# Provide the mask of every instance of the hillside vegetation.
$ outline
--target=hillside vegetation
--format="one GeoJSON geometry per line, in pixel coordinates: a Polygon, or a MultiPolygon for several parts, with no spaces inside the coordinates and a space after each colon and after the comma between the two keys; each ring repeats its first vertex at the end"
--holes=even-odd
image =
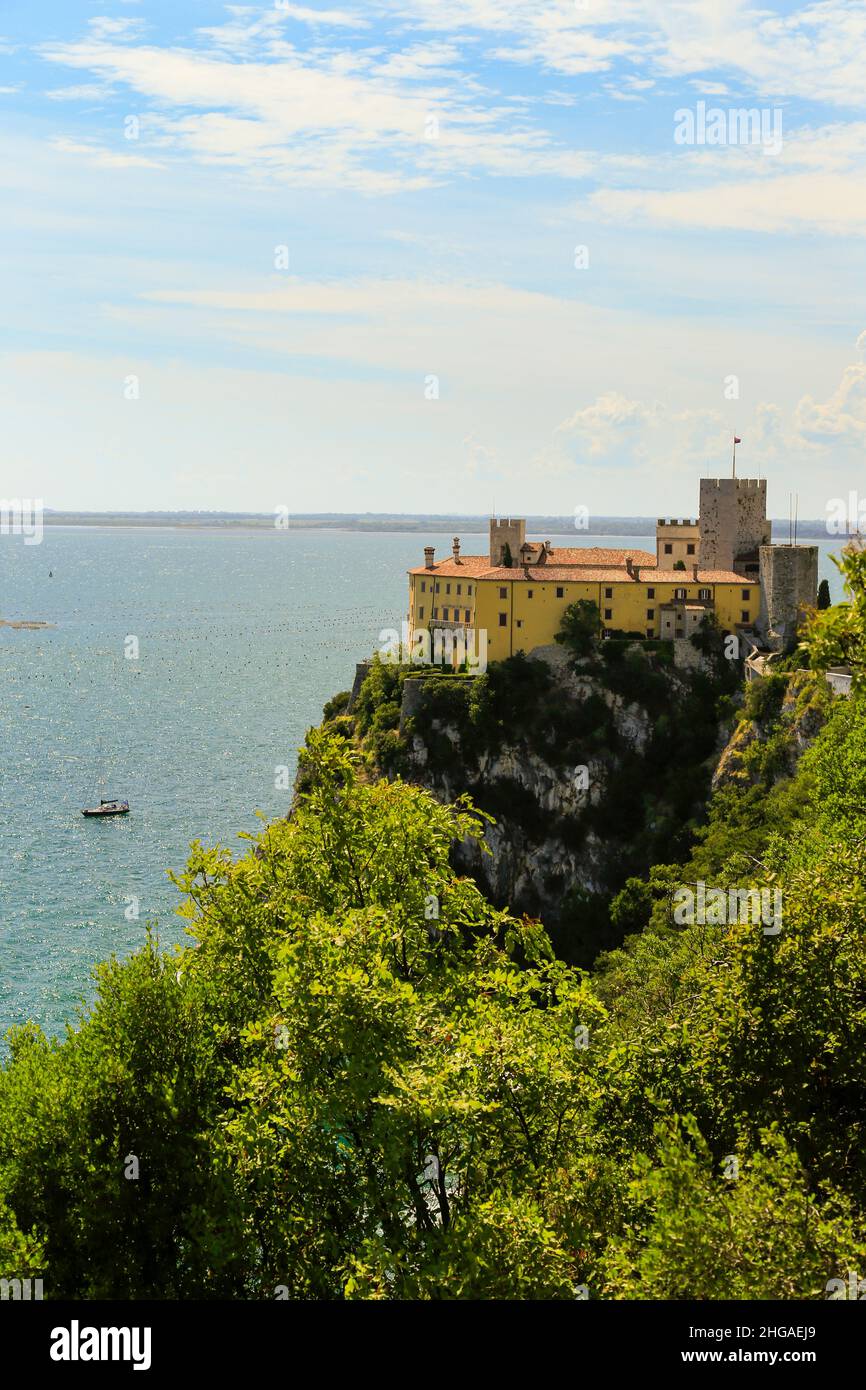
{"type": "MultiPolygon", "coordinates": [[[[866,1082],[866,700],[833,701],[792,776],[782,760],[759,776],[718,788],[706,824],[682,863],[665,862],[626,883],[612,906],[625,940],[590,975],[554,957],[541,925],[494,907],[449,861],[452,841],[480,837],[486,822],[466,801],[448,807],[418,785],[370,778],[355,744],[336,729],[311,733],[294,818],[269,826],[238,862],[226,850],[196,847],[180,883],[195,944],[175,957],[161,954],[154,939],[132,959],[102,966],[95,1008],[58,1044],[31,1026],[11,1034],[11,1057],[0,1075],[0,1266],[5,1276],[42,1275],[47,1297],[714,1299],[826,1297],[828,1281],[866,1270],[866,1082]],[[783,921],[774,935],[753,924],[679,925],[673,906],[677,885],[698,881],[781,891],[783,921]]],[[[784,710],[767,697],[764,733],[772,740],[784,710]]]]}

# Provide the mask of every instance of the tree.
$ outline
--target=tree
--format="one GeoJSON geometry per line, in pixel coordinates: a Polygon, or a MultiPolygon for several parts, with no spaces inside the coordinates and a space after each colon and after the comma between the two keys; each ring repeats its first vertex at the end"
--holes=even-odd
{"type": "Polygon", "coordinates": [[[634,1162],[635,1179],[631,1187],[632,1219],[626,1234],[611,1241],[603,1259],[606,1294],[618,1298],[671,1300],[706,1299],[825,1299],[828,1281],[863,1267],[866,1247],[851,1215],[850,1204],[833,1192],[822,1193],[823,1201],[816,1200],[802,1166],[783,1139],[771,1129],[761,1133],[761,1145],[745,1163],[735,1152],[717,1161],[693,1120],[659,1126],[660,1150],[656,1165],[643,1156],[634,1162]]]}
{"type": "Polygon", "coordinates": [[[845,547],[840,558],[831,557],[843,576],[848,602],[831,606],[821,611],[811,610],[799,648],[808,655],[812,669],[823,671],[834,665],[850,665],[852,672],[852,686],[857,692],[866,686],[866,550],[857,543],[845,547]]]}
{"type": "Polygon", "coordinates": [[[831,605],[831,600],[829,584],[827,578],[820,580],[817,596],[817,610],[822,611],[828,609],[831,605]]]}
{"type": "MultiPolygon", "coordinates": [[[[291,819],[270,824],[237,860],[224,848],[195,846],[178,882],[195,944],[173,956],[152,938],[129,960],[99,967],[96,1004],[62,1042],[50,1043],[34,1026],[13,1031],[0,1079],[0,1278],[44,1277],[48,1298],[273,1298],[277,1290],[302,1299],[574,1298],[577,1285],[602,1298],[816,1298],[830,1281],[866,1267],[866,1091],[862,1063],[866,1041],[866,702],[836,700],[794,776],[771,787],[721,788],[687,863],[656,865],[645,884],[631,878],[611,909],[620,927],[637,933],[601,961],[593,979],[554,958],[541,925],[496,909],[449,862],[454,842],[481,839],[486,819],[463,797],[450,806],[401,781],[373,781],[347,739],[313,730],[302,754],[301,787],[291,819]],[[677,922],[671,907],[681,885],[701,882],[783,894],[778,932],[751,921],[677,922]]],[[[852,601],[847,630],[854,644],[864,639],[862,607],[852,601]]],[[[510,667],[506,693],[534,675],[529,662],[510,667]]]]}
{"type": "Polygon", "coordinates": [[[484,822],[465,801],[452,808],[401,782],[366,783],[346,742],[314,730],[303,755],[306,785],[291,821],[275,821],[237,863],[223,850],[194,846],[187,871],[177,878],[197,944],[173,960],[150,943],[128,961],[101,968],[97,1002],[89,1017],[57,1047],[32,1028],[15,1034],[11,1061],[0,1075],[0,1254],[41,1271],[42,1248],[53,1297],[273,1297],[278,1286],[299,1297],[392,1296],[572,1297],[581,1261],[553,1196],[557,1174],[579,1143],[592,1056],[574,1044],[578,1024],[593,1033],[604,1017],[583,976],[553,958],[543,930],[490,907],[472,882],[456,876],[448,862],[452,841],[480,836],[484,822]]]}
{"type": "Polygon", "coordinates": [[[577,656],[584,656],[589,654],[599,634],[601,626],[599,609],[596,603],[589,600],[582,599],[567,606],[563,613],[559,631],[555,637],[556,642],[565,645],[577,656]]]}

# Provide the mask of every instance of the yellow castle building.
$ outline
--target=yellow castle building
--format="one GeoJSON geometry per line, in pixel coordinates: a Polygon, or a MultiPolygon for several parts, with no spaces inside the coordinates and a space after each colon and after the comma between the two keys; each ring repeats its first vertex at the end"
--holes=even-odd
{"type": "Polygon", "coordinates": [[[817,546],[772,546],[770,522],[766,518],[766,481],[734,478],[701,480],[699,520],[657,520],[655,554],[635,548],[553,547],[549,541],[527,542],[525,519],[490,519],[488,554],[463,555],[459,538],[454,538],[451,557],[437,561],[433,546],[424,549],[424,564],[409,571],[409,642],[419,630],[487,631],[487,660],[498,660],[554,642],[566,607],[584,598],[597,604],[604,635],[619,632],[664,639],[690,638],[707,613],[714,613],[723,631],[746,635],[771,646],[789,638],[803,607],[815,602],[817,583],[817,546]]]}

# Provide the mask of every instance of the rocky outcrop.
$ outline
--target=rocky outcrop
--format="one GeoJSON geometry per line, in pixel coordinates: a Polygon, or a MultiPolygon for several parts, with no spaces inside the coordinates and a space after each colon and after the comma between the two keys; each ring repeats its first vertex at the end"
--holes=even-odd
{"type": "Polygon", "coordinates": [[[755,681],[747,689],[746,717],[739,721],[721,755],[712,780],[713,790],[729,786],[767,785],[793,775],[803,754],[811,745],[826,722],[834,697],[826,682],[820,675],[807,671],[796,671],[789,674],[775,674],[762,681],[755,681]]]}
{"type": "Polygon", "coordinates": [[[453,802],[465,793],[488,818],[482,844],[472,838],[453,847],[454,867],[473,876],[495,905],[541,918],[562,955],[589,966],[599,950],[619,943],[611,934],[609,903],[630,876],[644,876],[653,864],[671,862],[689,851],[692,828],[704,818],[712,773],[730,731],[730,703],[742,673],[710,645],[692,645],[684,655],[670,645],[611,640],[580,658],[558,644],[494,665],[481,675],[375,664],[368,670],[359,666],[351,696],[331,718],[335,731],[358,742],[369,776],[401,777],[425,787],[442,801],[453,802]]]}
{"type": "MultiPolygon", "coordinates": [[[[483,847],[472,839],[454,849],[455,868],[472,875],[494,903],[541,918],[553,930],[568,918],[575,895],[608,901],[630,872],[639,872],[657,858],[669,858],[673,839],[684,831],[682,801],[674,814],[666,801],[664,777],[677,760],[671,756],[664,774],[656,772],[661,727],[673,751],[677,742],[673,719],[692,689],[692,673],[669,665],[662,671],[647,660],[647,679],[662,683],[662,702],[671,711],[665,718],[610,686],[618,682],[596,658],[576,662],[561,646],[538,648],[530,658],[545,689],[553,694],[562,727],[587,728],[584,751],[580,736],[575,740],[576,756],[563,757],[559,739],[552,748],[540,737],[547,715],[541,696],[535,709],[506,729],[503,739],[477,748],[467,737],[466,720],[449,710],[441,717],[426,710],[431,694],[425,677],[408,675],[403,683],[400,732],[406,755],[400,773],[450,802],[467,791],[477,806],[495,818],[485,829],[483,847]],[[670,840],[663,835],[666,816],[672,823],[670,840]],[[588,730],[586,716],[591,705],[595,726],[588,730]]],[[[713,723],[701,763],[694,769],[688,814],[700,814],[709,785],[710,760],[714,763],[720,741],[718,723],[713,723]]]]}

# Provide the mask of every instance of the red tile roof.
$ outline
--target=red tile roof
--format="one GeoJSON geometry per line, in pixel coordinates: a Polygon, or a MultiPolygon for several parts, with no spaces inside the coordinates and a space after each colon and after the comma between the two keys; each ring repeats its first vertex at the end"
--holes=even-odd
{"type": "Polygon", "coordinates": [[[631,557],[635,565],[642,567],[653,567],[657,564],[656,554],[639,549],[595,547],[555,547],[550,554],[547,563],[556,565],[601,567],[614,566],[624,566],[627,555],[631,557]]]}
{"type": "Polygon", "coordinates": [[[560,584],[564,583],[631,582],[632,578],[625,568],[603,567],[562,567],[549,563],[539,566],[530,566],[528,570],[521,567],[510,569],[502,567],[488,569],[480,578],[486,580],[518,582],[530,580],[536,583],[553,582],[560,584]]]}
{"type": "Polygon", "coordinates": [[[717,570],[698,570],[697,579],[693,578],[693,572],[691,568],[684,571],[680,570],[654,570],[652,578],[654,582],[667,583],[673,583],[682,587],[697,583],[732,583],[740,584],[746,587],[752,585],[758,587],[758,580],[745,578],[731,571],[717,570]]]}
{"type": "Polygon", "coordinates": [[[471,578],[490,569],[489,556],[483,556],[461,555],[459,564],[450,556],[445,560],[435,563],[434,568],[427,568],[424,564],[408,570],[410,574],[432,574],[471,578]]]}
{"type": "MultiPolygon", "coordinates": [[[[656,567],[640,565],[638,578],[628,572],[622,564],[586,566],[558,565],[551,561],[528,567],[490,567],[488,557],[466,556],[457,565],[452,559],[441,562],[432,569],[421,566],[408,571],[414,575],[430,575],[502,582],[601,583],[673,584],[679,587],[713,584],[736,584],[745,587],[757,587],[759,582],[755,578],[747,579],[730,571],[716,570],[699,570],[696,580],[692,570],[660,570],[656,567]]],[[[623,556],[626,552],[605,552],[623,556]]]]}
{"type": "MultiPolygon", "coordinates": [[[[657,556],[639,549],[617,549],[602,547],[563,547],[552,549],[544,563],[533,567],[545,571],[566,568],[573,570],[624,568],[626,557],[630,556],[636,566],[643,568],[655,568],[657,556]]],[[[459,563],[451,555],[435,563],[431,570],[423,564],[409,570],[410,574],[433,573],[459,577],[466,574],[489,577],[497,574],[501,567],[491,567],[489,555],[460,555],[459,563]]],[[[520,568],[515,557],[515,569],[504,572],[512,578],[519,577],[517,572],[520,568]]]]}

